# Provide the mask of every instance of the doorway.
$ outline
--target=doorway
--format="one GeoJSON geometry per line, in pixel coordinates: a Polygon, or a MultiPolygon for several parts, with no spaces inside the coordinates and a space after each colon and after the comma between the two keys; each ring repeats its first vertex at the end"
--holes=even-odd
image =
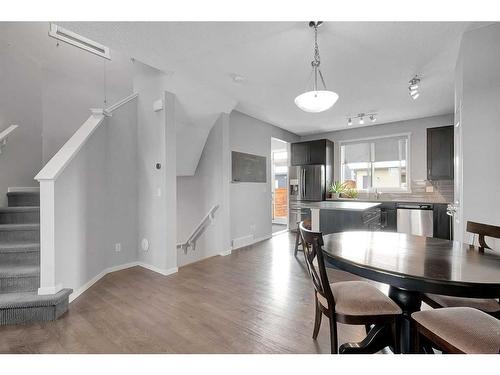
{"type": "Polygon", "coordinates": [[[288,143],[276,138],[271,138],[271,176],[272,208],[271,212],[272,218],[272,232],[273,234],[281,233],[288,230],[288,165],[289,147],[288,143]]]}

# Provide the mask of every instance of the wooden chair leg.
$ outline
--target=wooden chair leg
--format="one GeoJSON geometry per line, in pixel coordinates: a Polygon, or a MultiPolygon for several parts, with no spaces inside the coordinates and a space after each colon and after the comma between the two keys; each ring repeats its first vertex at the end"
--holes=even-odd
{"type": "Polygon", "coordinates": [[[336,320],[332,317],[329,318],[330,332],[331,350],[331,354],[338,354],[338,348],[337,329],[337,324],[336,320]]]}
{"type": "Polygon", "coordinates": [[[319,331],[321,324],[322,316],[323,314],[321,310],[320,311],[319,303],[316,297],[315,298],[315,317],[313,334],[312,338],[315,340],[316,340],[319,333],[319,331]]]}
{"type": "Polygon", "coordinates": [[[298,228],[297,231],[295,242],[294,255],[295,256],[296,256],[298,251],[299,244],[300,238],[300,231],[298,228]]]}

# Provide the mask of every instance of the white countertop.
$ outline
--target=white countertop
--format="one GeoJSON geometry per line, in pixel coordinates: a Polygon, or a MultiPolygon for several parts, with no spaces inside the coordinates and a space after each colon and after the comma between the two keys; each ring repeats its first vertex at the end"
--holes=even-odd
{"type": "Polygon", "coordinates": [[[296,202],[290,202],[290,207],[302,208],[311,209],[334,210],[360,211],[364,211],[381,205],[381,203],[367,202],[358,202],[336,201],[330,201],[312,202],[298,201],[296,202]]]}

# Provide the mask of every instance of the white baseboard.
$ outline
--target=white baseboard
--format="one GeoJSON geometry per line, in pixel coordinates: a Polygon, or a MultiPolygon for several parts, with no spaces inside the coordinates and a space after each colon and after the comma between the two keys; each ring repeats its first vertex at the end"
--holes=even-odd
{"type": "Polygon", "coordinates": [[[221,256],[226,256],[231,255],[232,250],[230,249],[231,250],[224,251],[218,254],[221,256]]]}
{"type": "Polygon", "coordinates": [[[136,264],[142,267],[153,271],[161,274],[165,276],[171,275],[172,274],[178,272],[178,267],[174,267],[169,269],[162,269],[152,265],[141,262],[139,262],[136,264]]]}
{"type": "Polygon", "coordinates": [[[254,236],[253,234],[249,234],[241,237],[235,238],[233,238],[231,242],[232,246],[233,249],[242,247],[250,245],[254,240],[254,236]]]}
{"type": "MultiPolygon", "coordinates": [[[[139,266],[161,274],[166,276],[177,272],[179,268],[175,267],[170,269],[163,269],[141,262],[135,261],[132,262],[107,268],[86,283],[71,294],[69,298],[70,303],[76,299],[94,284],[107,274],[129,268],[139,266]]],[[[40,295],[40,288],[39,293],[40,295]]]]}
{"type": "MultiPolygon", "coordinates": [[[[251,241],[241,245],[235,246],[234,245],[234,239],[233,241],[233,245],[231,249],[231,250],[235,250],[240,248],[252,245],[265,240],[272,238],[272,234],[270,235],[268,235],[257,238],[253,238],[251,241]]],[[[245,238],[248,237],[247,235],[245,238]]]]}

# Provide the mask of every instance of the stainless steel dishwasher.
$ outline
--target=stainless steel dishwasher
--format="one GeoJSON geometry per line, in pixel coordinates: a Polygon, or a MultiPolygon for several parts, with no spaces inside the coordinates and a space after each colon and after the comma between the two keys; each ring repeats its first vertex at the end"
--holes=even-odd
{"type": "Polygon", "coordinates": [[[397,206],[397,232],[429,237],[433,237],[433,204],[425,204],[399,203],[397,206]]]}

